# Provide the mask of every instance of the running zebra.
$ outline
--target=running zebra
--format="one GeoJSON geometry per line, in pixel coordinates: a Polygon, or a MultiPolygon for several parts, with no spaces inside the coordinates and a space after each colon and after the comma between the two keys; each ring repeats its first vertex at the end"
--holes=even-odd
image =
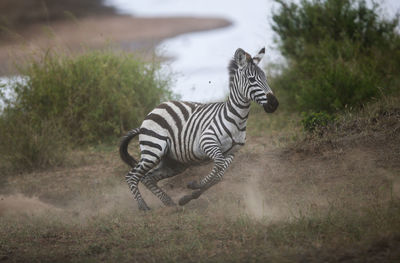
{"type": "Polygon", "coordinates": [[[140,181],[167,206],[175,206],[174,202],[162,189],[157,186],[158,181],[179,174],[192,165],[203,164],[213,160],[214,164],[212,172],[199,181],[191,181],[186,187],[193,190],[191,194],[183,196],[179,201],[179,205],[184,205],[193,199],[197,199],[202,193],[221,180],[225,171],[233,160],[235,151],[245,144],[246,132],[246,126],[250,108],[250,102],[253,101],[261,105],[267,113],[273,113],[277,108],[279,103],[267,83],[266,75],[258,65],[265,52],[264,48],[253,58],[243,50],[238,48],[229,64],[229,79],[230,93],[227,101],[207,104],[173,101],[162,103],[148,114],[140,127],[132,130],[121,140],[120,153],[121,159],[133,168],[126,174],[126,180],[134,197],[141,210],[149,210],[137,187],[140,181]],[[138,163],[128,152],[128,143],[139,134],[141,156],[138,163]]]}

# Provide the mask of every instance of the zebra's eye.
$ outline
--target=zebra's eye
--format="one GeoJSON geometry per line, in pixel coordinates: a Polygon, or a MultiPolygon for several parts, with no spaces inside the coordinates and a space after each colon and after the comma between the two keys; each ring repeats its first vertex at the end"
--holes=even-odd
{"type": "Polygon", "coordinates": [[[256,82],[256,78],[254,77],[249,77],[249,81],[253,83],[256,82]]]}

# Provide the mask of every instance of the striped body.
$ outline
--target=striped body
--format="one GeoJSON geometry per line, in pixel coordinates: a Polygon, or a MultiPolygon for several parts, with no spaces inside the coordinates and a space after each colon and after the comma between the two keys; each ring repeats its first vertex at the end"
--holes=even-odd
{"type": "Polygon", "coordinates": [[[237,49],[234,58],[229,65],[229,73],[230,93],[227,101],[207,104],[173,101],[162,103],[148,114],[140,127],[132,130],[121,140],[120,153],[122,160],[132,166],[132,170],[125,176],[134,197],[137,201],[140,209],[149,210],[139,191],[137,183],[141,182],[161,200],[167,206],[175,204],[165,192],[157,186],[157,181],[179,174],[189,166],[214,161],[213,171],[198,182],[194,181],[188,184],[188,188],[195,190],[190,194],[183,197],[178,201],[181,206],[192,200],[199,197],[202,193],[221,180],[226,169],[233,160],[234,154],[245,143],[246,135],[246,126],[250,108],[250,102],[253,101],[263,106],[266,112],[274,112],[279,105],[267,83],[265,74],[257,65],[264,54],[264,48],[253,58],[241,49],[237,49]],[[130,155],[127,150],[130,140],[139,134],[141,156],[138,162],[130,155]]]}
{"type": "Polygon", "coordinates": [[[190,164],[199,163],[210,160],[210,158],[200,145],[207,144],[208,140],[213,141],[217,141],[221,147],[221,151],[225,154],[235,152],[239,146],[244,145],[246,134],[247,108],[244,116],[233,114],[229,109],[228,102],[220,103],[201,104],[188,102],[171,101],[163,103],[157,107],[146,117],[141,126],[139,138],[141,151],[143,153],[147,153],[151,152],[158,156],[164,151],[170,158],[184,164],[190,164]],[[165,148],[160,146],[165,144],[165,148]]]}

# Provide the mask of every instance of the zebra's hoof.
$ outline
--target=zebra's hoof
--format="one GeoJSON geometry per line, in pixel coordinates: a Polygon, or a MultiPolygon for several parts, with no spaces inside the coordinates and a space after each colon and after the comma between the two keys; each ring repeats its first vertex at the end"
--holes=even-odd
{"type": "Polygon", "coordinates": [[[180,199],[178,203],[179,203],[180,206],[182,206],[186,204],[192,200],[192,196],[190,195],[186,195],[184,196],[180,199]]]}
{"type": "Polygon", "coordinates": [[[187,188],[192,189],[192,190],[199,189],[200,187],[198,183],[196,182],[198,181],[192,181],[187,184],[187,188]]]}
{"type": "Polygon", "coordinates": [[[151,209],[146,205],[140,205],[139,208],[140,211],[150,211],[151,209]]]}
{"type": "Polygon", "coordinates": [[[176,203],[172,201],[164,204],[166,205],[164,206],[169,207],[175,207],[178,205],[174,204],[176,203]]]}

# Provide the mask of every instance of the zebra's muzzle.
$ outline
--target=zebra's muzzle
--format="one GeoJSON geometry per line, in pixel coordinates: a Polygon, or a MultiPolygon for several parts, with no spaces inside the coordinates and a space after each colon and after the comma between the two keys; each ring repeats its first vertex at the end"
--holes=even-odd
{"type": "Polygon", "coordinates": [[[269,93],[267,95],[267,103],[263,104],[263,109],[264,107],[265,112],[270,113],[272,113],[278,108],[279,104],[278,100],[276,98],[273,94],[269,93]]]}

